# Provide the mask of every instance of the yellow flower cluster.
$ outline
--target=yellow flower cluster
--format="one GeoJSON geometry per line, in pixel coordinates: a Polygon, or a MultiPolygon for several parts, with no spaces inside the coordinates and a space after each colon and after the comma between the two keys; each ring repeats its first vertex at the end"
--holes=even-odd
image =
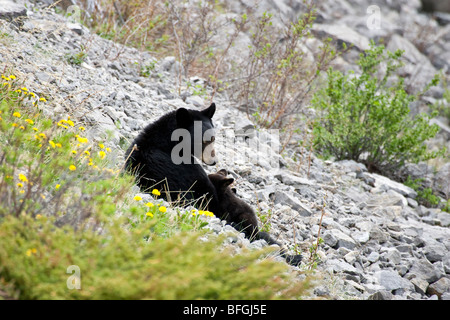
{"type": "Polygon", "coordinates": [[[27,177],[23,174],[21,172],[18,176],[18,178],[20,182],[17,183],[17,187],[19,188],[19,192],[20,194],[24,194],[25,192],[24,188],[23,190],[25,184],[29,182],[27,177]]]}
{"type": "Polygon", "coordinates": [[[197,216],[195,215],[203,216],[201,215],[208,217],[214,217],[214,214],[212,212],[203,210],[192,210],[191,212],[192,216],[197,216]]]}
{"type": "Polygon", "coordinates": [[[26,251],[26,255],[29,257],[33,255],[33,254],[37,254],[37,249],[35,248],[31,248],[33,249],[29,249],[26,251]]]}
{"type": "MultiPolygon", "coordinates": [[[[37,95],[26,87],[23,86],[13,91],[20,97],[23,98],[36,99],[32,104],[37,107],[38,102],[47,102],[46,98],[44,97],[39,97],[37,100],[37,95]]],[[[8,87],[8,89],[11,89],[11,83],[14,83],[17,87],[18,83],[17,82],[13,82],[17,79],[15,75],[12,75],[6,76],[2,74],[1,77],[2,81],[2,85],[0,88],[3,88],[8,87]]]]}
{"type": "MultiPolygon", "coordinates": [[[[145,215],[152,218],[154,215],[156,209],[155,204],[151,203],[153,202],[148,202],[144,204],[146,205],[145,206],[149,208],[145,215]]],[[[162,213],[166,213],[167,211],[167,207],[157,204],[157,211],[161,212],[162,213]]],[[[156,189],[153,189],[152,192],[153,195],[157,196],[161,195],[160,191],[156,189]]],[[[143,198],[139,195],[135,195],[133,199],[136,201],[141,201],[142,199],[143,198]]]]}

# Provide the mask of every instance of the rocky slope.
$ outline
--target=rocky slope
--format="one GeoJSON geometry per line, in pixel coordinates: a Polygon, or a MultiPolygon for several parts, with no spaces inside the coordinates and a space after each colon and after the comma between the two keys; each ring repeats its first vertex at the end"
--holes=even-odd
{"type": "MultiPolygon", "coordinates": [[[[274,235],[293,251],[301,251],[308,263],[310,248],[316,243],[318,235],[324,240],[317,250],[319,261],[316,271],[320,279],[311,297],[346,299],[450,299],[450,214],[422,206],[415,200],[417,193],[410,188],[379,175],[368,173],[364,166],[351,161],[332,162],[320,160],[304,149],[288,149],[282,157],[270,141],[276,138],[276,132],[251,130],[255,126],[220,93],[214,98],[218,109],[214,119],[219,135],[216,148],[221,160],[215,168],[206,167],[211,172],[224,167],[235,177],[238,194],[267,218],[266,223],[274,235]]],[[[2,0],[0,5],[0,70],[13,69],[33,92],[48,98],[49,106],[46,111],[49,117],[71,116],[84,123],[92,141],[109,134],[114,144],[118,167],[122,166],[124,149],[144,125],[167,112],[180,107],[201,108],[206,105],[205,96],[194,95],[185,78],[180,82],[174,75],[178,66],[173,56],[157,60],[148,53],[125,47],[99,37],[84,27],[38,5],[27,3],[27,9],[10,1],[2,0]],[[155,66],[148,77],[141,76],[139,65],[151,63],[155,66]],[[78,65],[67,61],[81,52],[87,55],[78,65]],[[20,23],[11,23],[10,19],[19,19],[20,23]]],[[[356,1],[348,0],[320,8],[318,22],[313,29],[317,37],[325,36],[364,47],[369,38],[388,37],[388,48],[405,48],[410,64],[404,73],[412,87],[440,69],[447,73],[450,24],[440,26],[433,20],[419,13],[417,1],[404,1],[389,5],[380,0],[383,28],[367,31],[365,12],[357,12],[356,1]],[[422,53],[417,47],[421,38],[415,37],[412,29],[428,26],[435,31],[426,34],[436,38],[432,46],[425,46],[422,53]]],[[[297,16],[301,9],[287,1],[263,1],[266,10],[280,11],[287,16],[297,16]]],[[[238,251],[241,246],[256,247],[266,245],[261,241],[250,243],[239,233],[228,238],[238,251]]],[[[443,186],[448,188],[450,166],[447,162],[432,179],[441,179],[443,186]]],[[[217,219],[212,219],[209,228],[218,233],[232,230],[217,219]]],[[[351,52],[339,62],[343,69],[351,66],[354,56],[351,52]]],[[[443,89],[437,88],[426,99],[442,99],[443,89]]],[[[410,170],[421,176],[431,173],[426,169],[420,175],[418,166],[410,170]]],[[[448,144],[444,122],[443,127],[442,142],[448,144]]],[[[202,78],[191,78],[190,83],[202,83],[202,78]]],[[[236,1],[234,10],[239,11],[243,3],[236,1]]],[[[448,195],[448,189],[442,189],[442,193],[448,195]]]]}

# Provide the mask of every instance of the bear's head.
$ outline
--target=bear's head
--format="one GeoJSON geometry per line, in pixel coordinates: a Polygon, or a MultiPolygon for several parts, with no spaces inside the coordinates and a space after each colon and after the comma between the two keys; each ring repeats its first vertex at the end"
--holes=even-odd
{"type": "MultiPolygon", "coordinates": [[[[209,174],[208,176],[210,180],[214,186],[219,197],[223,196],[227,191],[227,188],[234,182],[234,178],[227,178],[227,176],[228,172],[224,169],[220,169],[217,173],[209,174]]],[[[235,193],[235,190],[229,189],[234,193],[235,193]]]]}
{"type": "Polygon", "coordinates": [[[214,146],[215,134],[214,126],[212,122],[212,118],[215,112],[216,108],[215,104],[213,103],[207,108],[200,111],[181,108],[176,111],[176,116],[177,128],[187,130],[189,135],[190,149],[191,150],[190,154],[194,155],[197,158],[202,160],[205,164],[210,165],[216,164],[216,159],[214,146]]]}

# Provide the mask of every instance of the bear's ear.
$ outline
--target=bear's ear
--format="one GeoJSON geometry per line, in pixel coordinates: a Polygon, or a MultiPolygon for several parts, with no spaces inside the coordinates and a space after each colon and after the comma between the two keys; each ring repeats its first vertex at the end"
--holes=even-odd
{"type": "Polygon", "coordinates": [[[208,108],[202,111],[201,112],[210,119],[212,118],[215,112],[216,108],[215,103],[212,103],[208,108]]]}
{"type": "Polygon", "coordinates": [[[191,114],[188,109],[182,108],[181,108],[176,111],[176,115],[177,127],[182,128],[186,128],[190,126],[193,122],[193,119],[191,114]]]}
{"type": "Polygon", "coordinates": [[[222,185],[222,187],[224,190],[235,181],[234,180],[233,178],[226,178],[228,179],[223,179],[221,183],[222,185]]]}
{"type": "Polygon", "coordinates": [[[220,170],[216,173],[222,175],[226,177],[228,174],[228,173],[226,169],[222,169],[220,170]]]}
{"type": "Polygon", "coordinates": [[[237,189],[235,188],[231,188],[232,192],[235,194],[237,194],[237,189]]]}

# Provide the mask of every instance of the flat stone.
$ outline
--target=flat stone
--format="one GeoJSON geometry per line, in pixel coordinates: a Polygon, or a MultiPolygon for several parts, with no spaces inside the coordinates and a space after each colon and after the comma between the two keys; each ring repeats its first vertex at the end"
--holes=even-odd
{"type": "Polygon", "coordinates": [[[386,177],[373,173],[371,174],[366,174],[375,179],[375,188],[381,189],[385,191],[392,190],[393,190],[406,197],[413,198],[413,199],[417,197],[417,192],[411,188],[400,183],[392,180],[386,177]]]}
{"type": "Polygon", "coordinates": [[[374,276],[378,280],[379,284],[389,291],[401,289],[407,289],[412,291],[415,289],[414,288],[413,284],[406,279],[401,277],[398,273],[394,271],[383,270],[381,271],[375,272],[374,276]]]}
{"type": "Polygon", "coordinates": [[[311,216],[312,214],[311,210],[304,205],[297,199],[293,196],[285,192],[277,191],[276,191],[274,196],[275,198],[274,200],[275,204],[281,204],[286,205],[290,207],[294,210],[298,212],[301,216],[311,216]]]}
{"type": "Polygon", "coordinates": [[[370,44],[368,39],[351,28],[347,26],[343,25],[316,24],[314,24],[311,30],[314,35],[321,39],[325,39],[330,37],[336,41],[337,45],[342,47],[342,43],[344,43],[349,47],[352,45],[360,51],[366,50],[370,48],[370,44]]]}

